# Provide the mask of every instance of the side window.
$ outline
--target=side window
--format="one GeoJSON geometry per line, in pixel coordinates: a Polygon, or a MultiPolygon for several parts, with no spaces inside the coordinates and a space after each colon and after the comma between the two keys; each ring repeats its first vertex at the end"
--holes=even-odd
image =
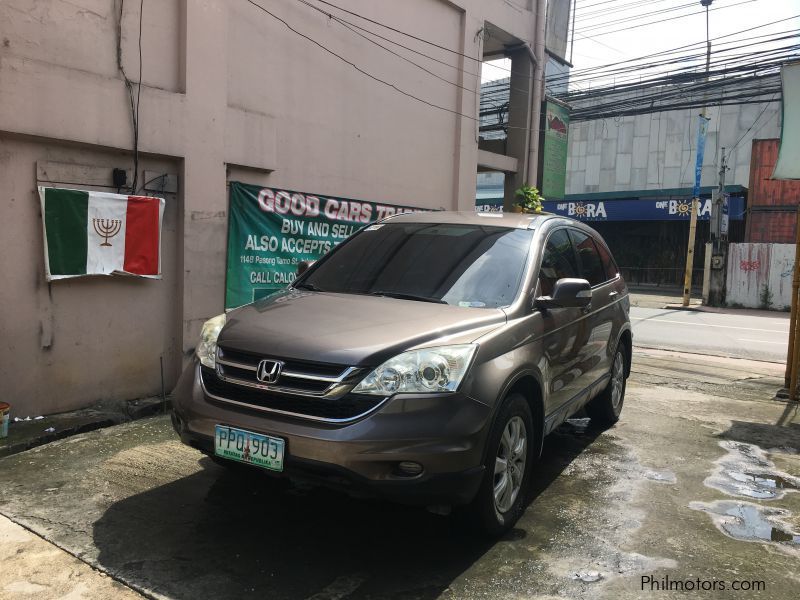
{"type": "Polygon", "coordinates": [[[600,255],[608,280],[614,279],[618,274],[618,268],[612,256],[604,244],[595,240],[595,244],[600,255]]]}
{"type": "Polygon", "coordinates": [[[539,275],[541,294],[547,296],[552,295],[554,285],[558,279],[579,277],[575,254],[569,237],[565,228],[554,232],[548,239],[543,255],[542,263],[539,275]]]}
{"type": "Polygon", "coordinates": [[[601,258],[596,245],[591,237],[577,230],[569,230],[578,254],[582,276],[585,279],[593,286],[601,284],[608,280],[601,258]]]}

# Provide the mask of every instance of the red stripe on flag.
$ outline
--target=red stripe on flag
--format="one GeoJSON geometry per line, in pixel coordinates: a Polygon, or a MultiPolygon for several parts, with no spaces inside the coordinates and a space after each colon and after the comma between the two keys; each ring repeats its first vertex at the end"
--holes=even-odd
{"type": "Polygon", "coordinates": [[[159,275],[159,198],[129,196],[127,206],[125,242],[124,271],[134,274],[143,275],[159,275]]]}

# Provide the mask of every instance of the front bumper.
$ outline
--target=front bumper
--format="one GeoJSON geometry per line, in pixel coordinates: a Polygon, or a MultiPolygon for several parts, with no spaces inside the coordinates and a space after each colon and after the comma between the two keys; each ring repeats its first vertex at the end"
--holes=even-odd
{"type": "Polygon", "coordinates": [[[483,476],[482,453],[491,415],[490,407],[464,394],[406,395],[393,397],[373,412],[355,421],[343,424],[318,422],[225,403],[208,397],[202,386],[198,361],[194,358],[181,377],[173,394],[174,424],[183,442],[211,455],[215,425],[222,424],[283,438],[287,442],[283,476],[308,480],[356,493],[382,496],[392,500],[419,505],[468,503],[477,492],[483,476]],[[396,469],[400,461],[412,461],[423,465],[423,473],[414,477],[404,476],[396,469]]]}

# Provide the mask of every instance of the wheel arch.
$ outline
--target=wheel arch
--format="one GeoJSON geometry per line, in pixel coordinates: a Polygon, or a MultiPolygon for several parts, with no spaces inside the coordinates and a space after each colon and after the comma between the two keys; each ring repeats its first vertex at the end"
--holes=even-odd
{"type": "MultiPolygon", "coordinates": [[[[540,376],[535,372],[531,370],[517,373],[507,381],[498,397],[491,423],[491,428],[493,429],[502,404],[509,395],[519,393],[525,398],[530,408],[537,434],[537,450],[536,459],[541,453],[544,436],[544,422],[545,418],[544,411],[545,406],[543,393],[544,389],[542,385],[540,376]]],[[[487,448],[484,448],[484,460],[486,456],[487,448]]]]}
{"type": "Polygon", "coordinates": [[[626,378],[630,376],[632,361],[632,331],[629,325],[621,331],[621,332],[618,338],[617,347],[622,343],[627,353],[627,358],[625,374],[626,378]]]}

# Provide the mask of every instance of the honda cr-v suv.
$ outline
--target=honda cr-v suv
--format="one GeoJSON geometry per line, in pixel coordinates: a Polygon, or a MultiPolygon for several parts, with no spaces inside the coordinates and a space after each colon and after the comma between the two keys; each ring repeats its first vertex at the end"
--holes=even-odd
{"type": "Polygon", "coordinates": [[[371,492],[395,500],[437,507],[460,506],[486,531],[497,534],[509,528],[524,510],[526,490],[545,435],[584,406],[594,422],[607,426],[619,419],[630,367],[632,345],[627,288],[607,247],[598,234],[582,223],[553,215],[427,212],[392,217],[364,228],[298,275],[291,287],[206,322],[194,357],[174,391],[173,423],[183,442],[198,448],[223,464],[247,463],[279,476],[308,479],[359,492],[371,492]]]}

